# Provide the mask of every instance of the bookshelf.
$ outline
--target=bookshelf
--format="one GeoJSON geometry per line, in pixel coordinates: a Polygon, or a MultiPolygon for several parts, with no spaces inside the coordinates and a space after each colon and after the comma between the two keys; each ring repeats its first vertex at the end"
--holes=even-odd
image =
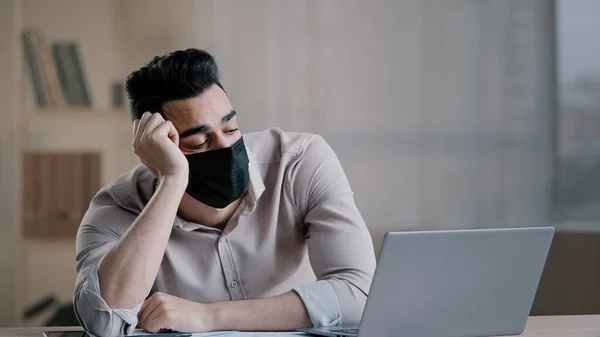
{"type": "Polygon", "coordinates": [[[101,155],[100,184],[105,185],[140,162],[131,151],[131,122],[127,105],[115,107],[112,97],[115,83],[122,82],[130,72],[155,55],[166,52],[176,47],[172,43],[183,30],[189,31],[188,23],[174,24],[173,18],[186,12],[187,3],[179,2],[174,4],[160,1],[121,0],[91,1],[69,0],[10,0],[0,3],[0,36],[10,47],[8,51],[0,53],[0,60],[11,72],[0,80],[1,87],[11,89],[0,94],[0,117],[4,118],[0,126],[0,182],[9,184],[0,189],[0,210],[3,215],[0,226],[0,257],[0,273],[13,276],[0,281],[0,325],[35,325],[43,323],[44,317],[25,322],[22,317],[23,309],[42,296],[54,293],[62,303],[70,301],[75,280],[74,247],[75,238],[26,238],[24,231],[23,200],[24,157],[26,153],[71,153],[92,152],[101,155]],[[91,102],[88,106],[71,106],[65,97],[48,106],[38,106],[23,46],[23,32],[32,29],[40,31],[50,49],[44,61],[46,65],[53,60],[52,45],[73,43],[77,46],[91,102]],[[146,36],[148,29],[166,34],[167,39],[153,34],[146,36]],[[148,15],[142,13],[147,7],[152,9],[148,15]],[[172,14],[164,18],[164,13],[172,14]]]}

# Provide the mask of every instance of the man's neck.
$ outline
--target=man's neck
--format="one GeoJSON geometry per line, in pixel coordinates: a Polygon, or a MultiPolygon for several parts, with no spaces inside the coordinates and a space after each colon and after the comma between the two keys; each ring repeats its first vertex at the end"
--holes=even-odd
{"type": "Polygon", "coordinates": [[[179,209],[179,215],[187,221],[223,230],[229,222],[241,203],[243,198],[238,199],[223,209],[216,209],[199,202],[188,195],[185,194],[181,202],[179,209]]]}

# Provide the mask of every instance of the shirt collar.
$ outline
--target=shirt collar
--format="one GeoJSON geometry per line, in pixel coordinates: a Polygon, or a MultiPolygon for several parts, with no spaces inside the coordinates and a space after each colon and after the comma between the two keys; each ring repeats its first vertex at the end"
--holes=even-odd
{"type": "Polygon", "coordinates": [[[259,167],[252,153],[248,147],[246,147],[249,159],[249,176],[250,182],[249,186],[248,191],[245,196],[244,201],[245,206],[244,211],[242,215],[252,214],[255,210],[258,203],[258,200],[264,191],[265,187],[264,182],[261,175],[259,167]]]}
{"type": "MultiPolygon", "coordinates": [[[[243,216],[252,214],[255,210],[258,204],[258,200],[264,191],[265,187],[260,171],[259,167],[250,149],[246,145],[246,149],[249,160],[249,181],[250,179],[248,190],[244,196],[242,201],[232,217],[232,218],[242,214],[243,216]],[[241,207],[241,213],[239,212],[241,207]]],[[[193,231],[201,228],[213,230],[219,230],[215,228],[199,224],[186,221],[177,215],[174,224],[175,226],[185,231],[193,231]]]]}

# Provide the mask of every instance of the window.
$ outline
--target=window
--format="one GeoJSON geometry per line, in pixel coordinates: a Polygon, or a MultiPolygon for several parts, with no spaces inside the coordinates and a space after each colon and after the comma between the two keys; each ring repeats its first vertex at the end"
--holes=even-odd
{"type": "Polygon", "coordinates": [[[557,66],[558,86],[557,137],[557,171],[555,177],[555,209],[554,216],[557,221],[582,222],[600,221],[600,21],[597,16],[600,11],[600,0],[557,0],[556,5],[557,66]]]}

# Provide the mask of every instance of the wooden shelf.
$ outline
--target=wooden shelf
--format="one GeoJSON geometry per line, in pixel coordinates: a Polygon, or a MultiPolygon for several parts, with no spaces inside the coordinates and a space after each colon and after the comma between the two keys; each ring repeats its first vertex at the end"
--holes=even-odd
{"type": "Polygon", "coordinates": [[[99,151],[107,155],[118,155],[118,149],[131,142],[132,123],[128,112],[124,110],[77,109],[43,109],[26,111],[25,122],[25,128],[24,149],[40,151],[77,151],[90,150],[99,151]]]}
{"type": "Polygon", "coordinates": [[[116,109],[79,108],[69,107],[62,108],[37,108],[27,111],[27,119],[63,118],[90,118],[94,119],[99,118],[107,118],[130,119],[129,111],[127,107],[116,109]]]}

